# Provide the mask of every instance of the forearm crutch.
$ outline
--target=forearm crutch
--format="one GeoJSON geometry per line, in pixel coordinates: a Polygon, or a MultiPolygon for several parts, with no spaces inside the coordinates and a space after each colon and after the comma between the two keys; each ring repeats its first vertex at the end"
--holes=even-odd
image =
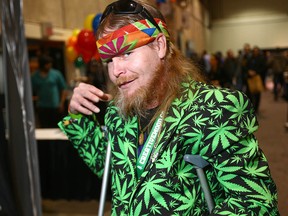
{"type": "Polygon", "coordinates": [[[212,211],[214,207],[214,201],[212,197],[211,191],[207,181],[207,178],[204,172],[203,168],[210,164],[199,155],[190,155],[186,154],[184,157],[184,160],[194,166],[196,170],[198,178],[199,178],[202,190],[203,190],[205,199],[208,207],[209,213],[212,213],[212,211]]]}
{"type": "Polygon", "coordinates": [[[102,127],[102,128],[104,132],[104,136],[106,136],[108,140],[106,155],[104,171],[103,175],[101,191],[99,205],[98,212],[98,216],[104,216],[105,203],[106,201],[107,188],[109,180],[110,167],[111,153],[111,148],[110,141],[108,137],[107,127],[102,127]]]}

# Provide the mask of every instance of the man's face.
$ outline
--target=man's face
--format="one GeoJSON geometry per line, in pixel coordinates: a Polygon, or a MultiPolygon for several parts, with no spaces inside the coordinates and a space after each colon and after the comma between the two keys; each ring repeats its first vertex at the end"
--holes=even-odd
{"type": "Polygon", "coordinates": [[[160,63],[160,59],[158,56],[157,51],[150,46],[146,45],[141,47],[140,47],[133,50],[127,54],[124,54],[120,56],[114,57],[108,64],[108,68],[109,76],[111,80],[117,87],[120,93],[127,97],[127,98],[132,96],[140,89],[147,88],[147,87],[153,78],[155,73],[159,67],[160,63]]]}
{"type": "Polygon", "coordinates": [[[43,72],[44,72],[48,73],[49,71],[52,67],[52,63],[46,63],[42,69],[40,70],[43,72]]]}
{"type": "Polygon", "coordinates": [[[136,111],[139,115],[143,110],[151,108],[158,106],[157,101],[157,86],[155,83],[160,85],[162,78],[158,75],[161,74],[161,59],[157,50],[150,45],[144,45],[144,46],[137,48],[126,54],[121,55],[113,58],[108,64],[108,70],[109,76],[111,80],[115,85],[117,89],[117,93],[115,98],[115,102],[124,114],[128,113],[132,110],[136,111]],[[156,99],[153,101],[154,97],[156,99]]]}

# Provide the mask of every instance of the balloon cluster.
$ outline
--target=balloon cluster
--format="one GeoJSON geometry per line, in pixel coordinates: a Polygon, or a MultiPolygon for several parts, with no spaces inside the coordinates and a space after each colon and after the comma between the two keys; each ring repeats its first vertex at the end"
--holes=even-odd
{"type": "Polygon", "coordinates": [[[66,42],[66,55],[69,61],[74,63],[76,67],[79,67],[85,63],[87,63],[93,58],[94,58],[98,61],[100,59],[99,55],[97,51],[96,44],[95,34],[98,28],[102,14],[100,13],[96,15],[92,14],[89,14],[86,18],[84,22],[84,27],[82,30],[76,29],[73,32],[66,42]]]}

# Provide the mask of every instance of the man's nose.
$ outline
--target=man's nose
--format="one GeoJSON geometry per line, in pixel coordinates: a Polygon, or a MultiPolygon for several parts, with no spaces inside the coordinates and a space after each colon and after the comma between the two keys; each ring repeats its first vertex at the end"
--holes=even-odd
{"type": "Polygon", "coordinates": [[[113,75],[118,78],[120,75],[125,73],[124,67],[124,63],[122,59],[120,58],[122,57],[116,57],[112,58],[112,65],[113,75]]]}

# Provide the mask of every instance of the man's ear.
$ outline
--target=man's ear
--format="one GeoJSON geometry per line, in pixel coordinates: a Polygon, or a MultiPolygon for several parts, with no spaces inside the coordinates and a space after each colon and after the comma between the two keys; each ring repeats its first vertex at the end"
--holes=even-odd
{"type": "Polygon", "coordinates": [[[155,42],[156,50],[157,48],[159,58],[162,59],[165,57],[167,49],[167,43],[166,38],[163,33],[159,33],[154,42],[155,42]]]}

